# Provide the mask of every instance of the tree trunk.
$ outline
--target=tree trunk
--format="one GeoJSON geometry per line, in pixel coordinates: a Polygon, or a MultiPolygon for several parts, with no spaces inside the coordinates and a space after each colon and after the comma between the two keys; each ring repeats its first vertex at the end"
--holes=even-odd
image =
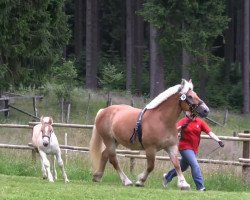
{"type": "Polygon", "coordinates": [[[243,41],[243,23],[242,8],[238,8],[240,9],[237,9],[236,17],[237,21],[236,28],[236,48],[235,46],[236,50],[235,57],[236,63],[241,64],[242,66],[243,55],[242,57],[243,51],[243,47],[242,49],[243,41]]]}
{"type": "Polygon", "coordinates": [[[249,112],[249,63],[250,65],[249,58],[249,32],[250,34],[249,27],[249,21],[250,23],[249,16],[249,10],[250,12],[249,4],[249,0],[244,0],[244,17],[243,22],[244,20],[244,24],[243,31],[244,29],[243,36],[244,34],[243,39],[243,112],[244,114],[248,114],[249,112]]]}
{"type": "Polygon", "coordinates": [[[190,77],[188,69],[188,65],[190,65],[190,56],[185,49],[182,49],[182,78],[186,79],[187,81],[190,77]]]}
{"type": "Polygon", "coordinates": [[[97,68],[99,56],[98,42],[99,38],[98,29],[98,1],[96,0],[87,0],[86,9],[87,9],[86,14],[86,88],[91,89],[97,89],[97,68]]]}
{"type": "Polygon", "coordinates": [[[234,0],[229,0],[228,11],[228,15],[231,19],[230,24],[229,22],[229,27],[226,31],[225,36],[225,64],[226,64],[224,72],[225,74],[224,79],[226,83],[229,83],[229,79],[231,64],[234,63],[235,59],[235,44],[234,40],[235,34],[234,29],[235,31],[235,19],[234,0]]]}
{"type": "MultiPolygon", "coordinates": [[[[135,81],[136,79],[136,93],[139,95],[141,95],[142,91],[142,79],[143,65],[143,61],[144,43],[144,21],[142,17],[137,15],[135,17],[135,53],[134,62],[136,70],[135,81]]],[[[142,8],[143,4],[143,0],[136,0],[136,10],[140,10],[142,8]]]]}
{"type": "Polygon", "coordinates": [[[134,5],[134,0],[126,0],[126,90],[129,92],[131,92],[132,84],[132,70],[134,62],[134,21],[134,10],[135,12],[134,5]]]}
{"type": "Polygon", "coordinates": [[[158,32],[156,28],[152,25],[150,25],[150,97],[153,98],[156,96],[165,89],[164,86],[164,76],[163,59],[162,54],[161,56],[159,45],[157,41],[157,34],[158,32]]]}
{"type": "Polygon", "coordinates": [[[122,17],[121,26],[122,30],[121,31],[121,54],[122,62],[125,66],[126,62],[126,1],[122,1],[121,4],[121,13],[122,17]]]}
{"type": "Polygon", "coordinates": [[[75,0],[75,10],[74,27],[74,44],[75,54],[78,59],[80,58],[84,48],[84,16],[85,12],[84,5],[84,1],[80,0],[75,0]]]}

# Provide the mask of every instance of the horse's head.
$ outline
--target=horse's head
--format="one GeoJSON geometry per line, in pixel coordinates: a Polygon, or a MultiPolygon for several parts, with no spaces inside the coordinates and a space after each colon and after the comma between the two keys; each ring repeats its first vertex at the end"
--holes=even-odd
{"type": "Polygon", "coordinates": [[[189,111],[193,114],[197,115],[201,117],[207,117],[209,110],[208,106],[203,102],[193,90],[193,87],[192,80],[187,81],[183,79],[181,84],[180,91],[181,96],[180,97],[180,102],[181,108],[185,111],[189,111]]]}
{"type": "Polygon", "coordinates": [[[40,120],[41,124],[42,124],[41,128],[42,136],[43,144],[46,148],[49,145],[50,141],[51,134],[53,133],[53,126],[52,128],[53,119],[50,117],[44,117],[42,116],[40,120]]]}

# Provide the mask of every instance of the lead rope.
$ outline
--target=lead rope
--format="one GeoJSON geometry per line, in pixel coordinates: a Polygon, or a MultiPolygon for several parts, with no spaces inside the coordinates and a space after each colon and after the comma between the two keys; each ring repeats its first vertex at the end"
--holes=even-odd
{"type": "Polygon", "coordinates": [[[188,121],[184,124],[181,126],[180,137],[181,139],[183,136],[183,132],[184,130],[192,120],[192,118],[190,118],[187,116],[186,116],[188,119],[188,121]]]}

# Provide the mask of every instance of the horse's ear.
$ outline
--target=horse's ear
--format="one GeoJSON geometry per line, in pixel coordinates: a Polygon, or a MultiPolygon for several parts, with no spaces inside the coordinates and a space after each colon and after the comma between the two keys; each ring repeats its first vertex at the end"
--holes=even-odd
{"type": "Polygon", "coordinates": [[[41,124],[43,121],[43,117],[44,119],[43,114],[40,119],[41,124]]]}
{"type": "Polygon", "coordinates": [[[51,117],[49,117],[49,124],[51,124],[52,126],[53,122],[53,118],[51,117]]]}
{"type": "Polygon", "coordinates": [[[191,79],[187,82],[192,83],[192,79],[191,79]]]}

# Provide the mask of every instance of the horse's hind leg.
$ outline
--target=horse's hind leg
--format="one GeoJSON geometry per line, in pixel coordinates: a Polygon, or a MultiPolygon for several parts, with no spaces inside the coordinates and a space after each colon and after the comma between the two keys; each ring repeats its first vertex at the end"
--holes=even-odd
{"type": "Polygon", "coordinates": [[[101,156],[98,170],[93,174],[93,179],[91,179],[95,182],[100,182],[104,173],[105,167],[108,160],[108,151],[106,147],[105,150],[102,152],[101,156]]]}
{"type": "Polygon", "coordinates": [[[150,173],[151,172],[153,171],[155,163],[155,159],[156,151],[155,149],[147,149],[145,150],[147,161],[147,169],[143,172],[140,174],[139,174],[137,182],[136,181],[136,186],[141,187],[143,187],[145,182],[147,178],[150,173]]]}
{"type": "Polygon", "coordinates": [[[110,162],[116,170],[119,175],[121,180],[123,184],[123,185],[128,186],[133,185],[132,181],[128,178],[121,168],[117,159],[116,152],[116,145],[114,144],[112,144],[109,149],[108,152],[109,156],[109,160],[110,162]]]}
{"type": "Polygon", "coordinates": [[[175,145],[170,147],[165,151],[167,151],[170,157],[171,161],[173,164],[177,174],[178,182],[177,184],[180,189],[181,187],[181,190],[188,190],[190,189],[190,185],[186,182],[185,178],[181,170],[180,163],[178,159],[178,149],[177,145],[175,145]]]}

